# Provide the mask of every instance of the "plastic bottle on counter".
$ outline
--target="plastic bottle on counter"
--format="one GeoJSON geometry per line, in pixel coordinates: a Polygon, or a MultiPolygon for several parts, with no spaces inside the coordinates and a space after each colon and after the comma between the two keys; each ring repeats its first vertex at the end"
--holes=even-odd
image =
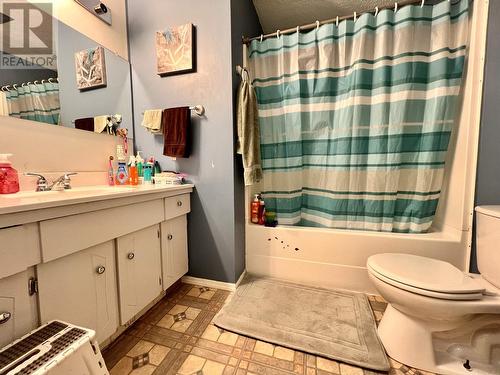
{"type": "Polygon", "coordinates": [[[12,164],[9,159],[13,154],[0,154],[0,194],[10,194],[18,192],[20,190],[18,174],[16,170],[12,166],[12,164]]]}
{"type": "Polygon", "coordinates": [[[136,165],[136,159],[132,154],[129,159],[128,168],[129,180],[129,184],[133,186],[134,186],[138,185],[139,181],[138,180],[138,173],[136,165]]]}

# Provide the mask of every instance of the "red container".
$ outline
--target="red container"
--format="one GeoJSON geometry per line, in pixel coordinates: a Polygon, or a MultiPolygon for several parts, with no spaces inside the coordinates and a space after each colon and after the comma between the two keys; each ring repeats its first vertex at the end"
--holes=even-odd
{"type": "Polygon", "coordinates": [[[18,192],[20,190],[19,183],[18,174],[16,170],[12,167],[11,163],[8,159],[12,154],[0,154],[0,194],[9,194],[18,192]]]}

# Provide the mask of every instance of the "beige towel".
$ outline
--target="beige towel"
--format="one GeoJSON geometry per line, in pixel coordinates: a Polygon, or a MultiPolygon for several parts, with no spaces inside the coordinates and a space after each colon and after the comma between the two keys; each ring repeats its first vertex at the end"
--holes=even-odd
{"type": "Polygon", "coordinates": [[[262,179],[262,174],[260,148],[260,137],[257,101],[255,91],[249,80],[247,71],[243,71],[242,78],[238,91],[237,127],[238,133],[238,137],[237,152],[242,155],[244,170],[244,179],[245,185],[251,185],[258,182],[262,179]]]}
{"type": "Polygon", "coordinates": [[[157,109],[153,110],[146,110],[144,113],[143,117],[142,126],[146,128],[150,133],[157,134],[161,134],[162,132],[162,110],[160,109],[157,109]]]}
{"type": "Polygon", "coordinates": [[[4,91],[0,91],[0,115],[3,116],[9,116],[10,113],[8,104],[7,99],[6,93],[4,91]]]}
{"type": "Polygon", "coordinates": [[[94,117],[94,132],[97,133],[101,133],[106,130],[107,126],[108,118],[110,116],[106,115],[100,115],[102,116],[98,116],[94,117]]]}

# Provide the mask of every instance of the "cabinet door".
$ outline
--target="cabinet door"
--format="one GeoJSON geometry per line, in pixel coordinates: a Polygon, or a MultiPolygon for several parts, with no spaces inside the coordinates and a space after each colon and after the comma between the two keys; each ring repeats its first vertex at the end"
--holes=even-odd
{"type": "Polygon", "coordinates": [[[115,332],[118,326],[118,309],[114,244],[113,240],[76,253],[37,266],[39,288],[40,314],[42,323],[55,319],[61,320],[95,330],[98,342],[101,343],[115,332]]]}
{"type": "Polygon", "coordinates": [[[187,235],[187,220],[186,215],[184,215],[161,223],[162,243],[162,257],[163,279],[163,287],[165,290],[173,284],[188,272],[188,258],[187,235]]]}
{"type": "Polygon", "coordinates": [[[36,296],[29,296],[28,289],[28,282],[29,278],[34,276],[34,268],[29,268],[28,270],[21,272],[0,280],[0,348],[19,338],[34,329],[38,326],[38,317],[36,300],[36,296]]]}
{"type": "Polygon", "coordinates": [[[157,297],[161,294],[161,266],[160,249],[159,226],[157,225],[117,238],[117,248],[120,300],[121,323],[125,324],[157,297]]]}

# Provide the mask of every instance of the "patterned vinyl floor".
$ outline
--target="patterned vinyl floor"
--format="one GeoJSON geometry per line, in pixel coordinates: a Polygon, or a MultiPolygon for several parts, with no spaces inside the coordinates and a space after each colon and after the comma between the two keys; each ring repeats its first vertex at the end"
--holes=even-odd
{"type": "MultiPolygon", "coordinates": [[[[108,368],[112,375],[146,375],[150,374],[161,375],[179,374],[184,375],[313,375],[374,375],[379,373],[266,343],[219,329],[212,324],[215,314],[219,311],[230,294],[226,291],[186,284],[180,284],[177,288],[170,292],[148,312],[124,332],[103,354],[108,368]]],[[[389,375],[429,375],[429,373],[413,369],[392,360],[389,375]]],[[[369,296],[370,303],[378,324],[387,305],[380,297],[369,296]]]]}

